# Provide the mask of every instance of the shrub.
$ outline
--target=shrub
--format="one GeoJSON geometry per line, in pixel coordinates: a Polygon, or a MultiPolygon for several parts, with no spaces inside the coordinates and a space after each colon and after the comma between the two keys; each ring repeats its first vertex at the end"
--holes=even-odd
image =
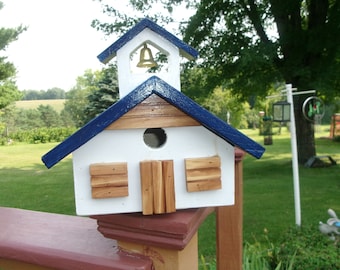
{"type": "Polygon", "coordinates": [[[293,268],[295,257],[295,253],[293,253],[291,257],[285,259],[285,261],[281,261],[278,255],[280,251],[280,247],[273,244],[269,240],[266,235],[267,244],[263,244],[259,242],[255,242],[254,244],[245,243],[243,250],[243,270],[292,270],[293,268]]]}
{"type": "Polygon", "coordinates": [[[247,243],[244,245],[243,252],[243,270],[269,270],[270,268],[269,264],[267,258],[266,260],[267,254],[266,249],[262,247],[261,243],[257,242],[255,244],[251,244],[247,243]]]}
{"type": "Polygon", "coordinates": [[[262,269],[267,270],[278,269],[283,270],[287,269],[302,270],[310,269],[317,270],[321,270],[340,269],[340,263],[339,259],[340,253],[340,236],[335,241],[331,241],[329,237],[322,235],[319,231],[317,225],[311,226],[289,228],[275,244],[269,241],[267,235],[265,235],[266,242],[256,242],[253,244],[246,243],[244,247],[243,256],[243,270],[253,270],[262,269]]]}
{"type": "Polygon", "coordinates": [[[282,261],[289,261],[294,256],[294,252],[296,252],[294,263],[294,270],[303,270],[308,269],[319,270],[340,269],[340,262],[339,258],[340,254],[340,248],[339,239],[336,241],[332,241],[326,236],[322,235],[319,231],[317,226],[306,226],[308,227],[295,228],[291,228],[284,234],[280,244],[280,249],[278,255],[278,259],[282,261]]]}
{"type": "Polygon", "coordinates": [[[12,134],[11,135],[11,139],[18,142],[35,143],[33,144],[40,143],[55,142],[59,142],[65,139],[71,135],[75,130],[75,128],[67,128],[63,127],[57,128],[58,127],[52,128],[48,128],[44,127],[46,128],[38,128],[30,130],[26,130],[18,131],[12,134]]]}

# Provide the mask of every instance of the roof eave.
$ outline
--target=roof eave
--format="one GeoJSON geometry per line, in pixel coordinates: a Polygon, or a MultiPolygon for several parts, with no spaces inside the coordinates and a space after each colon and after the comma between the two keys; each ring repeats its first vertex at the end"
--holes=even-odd
{"type": "Polygon", "coordinates": [[[101,114],[92,120],[83,127],[47,153],[41,158],[46,167],[50,168],[91,139],[103,130],[152,94],[156,94],[171,104],[184,112],[199,122],[206,128],[232,145],[237,147],[257,158],[261,157],[264,151],[263,147],[242,133],[232,127],[219,118],[215,116],[192,100],[162,80],[154,75],[116,103],[111,106],[101,114]]]}

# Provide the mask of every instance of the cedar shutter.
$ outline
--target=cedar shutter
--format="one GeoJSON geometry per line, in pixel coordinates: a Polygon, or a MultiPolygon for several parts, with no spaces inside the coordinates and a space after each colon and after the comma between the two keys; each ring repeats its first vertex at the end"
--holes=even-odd
{"type": "Polygon", "coordinates": [[[97,199],[104,198],[119,197],[123,197],[128,196],[128,183],[127,162],[116,162],[114,163],[105,163],[91,164],[90,167],[91,182],[92,194],[92,198],[97,199]]]}
{"type": "Polygon", "coordinates": [[[173,160],[168,160],[162,161],[156,160],[154,161],[144,161],[140,162],[141,187],[142,197],[142,210],[144,215],[160,214],[165,213],[171,213],[176,211],[175,200],[174,179],[173,160]]]}
{"type": "Polygon", "coordinates": [[[220,157],[214,156],[215,157],[197,158],[191,158],[185,159],[186,184],[188,192],[194,192],[212,190],[221,189],[221,164],[220,157]]]}

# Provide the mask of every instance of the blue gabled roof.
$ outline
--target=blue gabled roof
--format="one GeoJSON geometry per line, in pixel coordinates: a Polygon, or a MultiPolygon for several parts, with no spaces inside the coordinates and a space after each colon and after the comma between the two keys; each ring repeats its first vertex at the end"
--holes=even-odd
{"type": "Polygon", "coordinates": [[[257,158],[261,157],[265,149],[260,145],[223,121],[171,86],[156,76],[153,76],[147,80],[127,95],[111,106],[105,111],[89,122],[87,124],[43,156],[42,160],[49,169],[61,160],[84,144],[137,105],[153,94],[157,95],[184,112],[199,122],[203,126],[223,139],[233,145],[243,150],[257,158]]]}
{"type": "Polygon", "coordinates": [[[102,63],[106,63],[110,61],[115,56],[117,51],[142,31],[146,28],[148,28],[158,34],[172,43],[177,47],[178,47],[182,55],[186,57],[191,60],[198,58],[198,52],[193,48],[179,39],[175,36],[164,29],[152,21],[148,19],[143,19],[120,38],[101,53],[97,57],[102,63]]]}

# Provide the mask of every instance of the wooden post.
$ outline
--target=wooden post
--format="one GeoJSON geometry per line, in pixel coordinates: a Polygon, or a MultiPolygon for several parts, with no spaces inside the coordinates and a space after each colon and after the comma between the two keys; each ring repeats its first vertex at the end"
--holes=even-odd
{"type": "Polygon", "coordinates": [[[96,219],[98,224],[98,229],[105,237],[117,240],[120,249],[125,253],[130,252],[133,254],[139,254],[149,257],[153,262],[154,270],[185,270],[198,269],[198,250],[197,231],[200,225],[210,213],[214,212],[214,208],[200,208],[196,209],[179,210],[173,213],[161,215],[143,215],[140,213],[103,215],[99,216],[91,216],[96,219]]]}
{"type": "Polygon", "coordinates": [[[243,225],[242,227],[243,219],[243,167],[242,160],[245,154],[241,150],[235,149],[235,204],[232,206],[228,206],[216,207],[216,247],[217,269],[220,270],[242,270],[242,257],[243,239],[242,235],[243,225]]]}
{"type": "Polygon", "coordinates": [[[198,248],[197,231],[184,249],[180,250],[176,249],[172,249],[162,248],[155,246],[143,245],[136,243],[127,242],[118,240],[118,244],[120,248],[124,251],[129,252],[138,253],[148,257],[153,261],[153,265],[155,270],[187,270],[191,269],[195,270],[198,269],[198,248]]]}

